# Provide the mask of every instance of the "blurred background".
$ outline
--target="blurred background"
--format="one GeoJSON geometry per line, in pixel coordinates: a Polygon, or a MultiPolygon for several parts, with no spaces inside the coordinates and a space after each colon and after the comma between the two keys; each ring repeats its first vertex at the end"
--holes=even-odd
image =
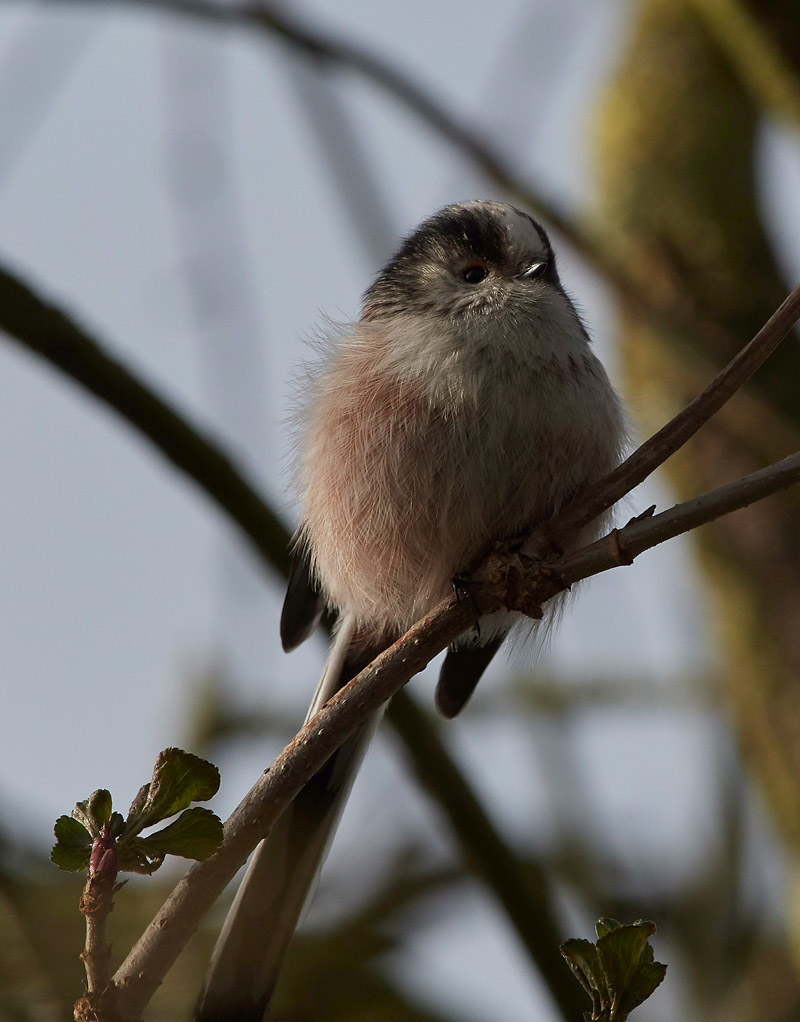
{"type": "MultiPolygon", "coordinates": [[[[0,267],[58,306],[227,451],[291,530],[296,516],[289,480],[293,376],[325,322],[356,318],[361,294],[404,233],[445,203],[475,197],[510,198],[543,219],[560,254],[560,268],[642,439],[674,414],[758,328],[800,276],[800,5],[794,0],[515,0],[386,3],[310,0],[283,8],[220,0],[0,0],[0,267]]],[[[590,936],[597,916],[654,919],[656,959],[670,964],[666,982],[635,1015],[641,1022],[800,1019],[800,523],[798,494],[788,492],[587,583],[540,662],[512,659],[493,666],[462,718],[432,726],[508,846],[546,895],[559,937],[590,936]]],[[[163,747],[177,744],[220,765],[223,785],[212,806],[224,818],[300,724],[325,657],[322,635],[285,657],[276,634],[283,584],[207,497],[118,416],[15,340],[0,333],[0,939],[0,1018],[63,1019],[82,987],[80,881],[48,864],[53,821],[96,788],[108,786],[123,813],[163,747]]],[[[303,930],[291,952],[275,1016],[285,1020],[559,1020],[551,992],[565,977],[542,977],[454,828],[452,813],[411,768],[417,727],[396,717],[384,724],[359,778],[303,930]]],[[[618,519],[694,495],[800,448],[800,350],[793,336],[754,381],[654,480],[630,497],[618,519]]],[[[186,1018],[225,908],[222,904],[186,951],[150,1008],[149,1020],[186,1018]]],[[[179,873],[170,866],[118,894],[111,935],[118,964],[179,873]]],[[[435,665],[408,686],[417,707],[430,719],[435,665]]]]}

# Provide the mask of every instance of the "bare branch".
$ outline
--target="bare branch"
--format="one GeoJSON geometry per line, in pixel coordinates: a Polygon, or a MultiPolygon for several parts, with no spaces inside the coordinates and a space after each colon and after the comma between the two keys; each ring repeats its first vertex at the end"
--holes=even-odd
{"type": "Polygon", "coordinates": [[[418,624],[343,689],[298,734],[261,777],[225,823],[225,837],[219,850],[210,858],[189,868],[113,978],[119,987],[118,1007],[123,1016],[137,1018],[201,919],[258,842],[299,791],[346,738],[454,638],[474,622],[474,612],[465,606],[445,602],[418,624]]]}
{"type": "Polygon", "coordinates": [[[749,505],[790,487],[800,481],[800,452],[796,452],[781,461],[676,506],[653,517],[638,517],[621,529],[612,531],[609,535],[566,559],[560,570],[567,587],[579,580],[602,572],[615,565],[630,564],[639,554],[659,544],[749,505]]]}
{"type": "Polygon", "coordinates": [[[85,966],[86,982],[83,995],[75,1001],[73,1013],[74,1022],[95,1022],[101,1020],[116,1022],[117,1018],[113,1002],[115,990],[110,984],[111,947],[107,939],[107,922],[113,907],[113,898],[116,891],[117,860],[112,841],[109,845],[107,831],[101,836],[96,838],[93,847],[88,876],[81,896],[79,908],[86,918],[86,934],[84,951],[80,954],[85,966]]]}
{"type": "Polygon", "coordinates": [[[110,974],[111,947],[108,943],[106,934],[108,917],[113,907],[113,897],[115,881],[115,876],[100,875],[87,878],[80,901],[80,910],[86,918],[86,933],[85,948],[81,955],[85,965],[87,984],[87,993],[101,995],[108,985],[110,974]]]}
{"type": "MultiPolygon", "coordinates": [[[[444,604],[359,676],[357,689],[348,686],[321,713],[335,716],[317,718],[301,732],[231,817],[222,849],[213,858],[189,870],[116,976],[125,1007],[134,1017],[152,993],[200,919],[262,836],[304,783],[354,728],[473,622],[472,611],[444,604]]],[[[40,355],[54,363],[134,423],[148,438],[228,509],[227,485],[220,490],[218,474],[227,484],[235,476],[233,492],[245,494],[245,507],[261,500],[210,442],[197,437],[191,428],[60,311],[40,301],[29,289],[0,269],[0,326],[40,355]],[[206,457],[217,471],[207,471],[206,457]]],[[[784,487],[797,478],[795,457],[653,518],[630,524],[599,543],[530,573],[521,592],[528,605],[543,602],[579,579],[632,560],[642,550],[784,487]]],[[[597,490],[594,507],[605,507],[623,493],[623,482],[634,485],[698,429],[771,351],[800,313],[799,287],[758,335],[696,401],[638,451],[597,490]]],[[[272,564],[275,549],[258,530],[275,522],[265,506],[244,517],[237,508],[235,520],[272,564]]],[[[578,498],[559,520],[559,527],[587,520],[586,498],[578,498]]],[[[512,603],[502,586],[494,585],[481,598],[481,610],[512,603]]],[[[494,570],[503,565],[495,556],[494,570]]]]}
{"type": "Polygon", "coordinates": [[[614,471],[588,488],[565,508],[550,522],[535,532],[525,546],[526,552],[542,549],[547,540],[561,536],[580,528],[609,508],[651,474],[682,446],[736,393],[786,337],[800,316],[800,283],[789,295],[752,340],[717,375],[701,394],[644,443],[614,471]]]}
{"type": "MultiPolygon", "coordinates": [[[[61,311],[37,297],[28,287],[0,268],[0,329],[53,364],[116,411],[160,449],[162,454],[194,479],[198,486],[230,516],[260,553],[264,562],[285,576],[289,534],[274,517],[266,504],[213,440],[201,434],[61,311]],[[231,504],[241,509],[236,515],[231,504]],[[230,472],[236,479],[231,486],[230,472]]],[[[425,759],[436,759],[438,778],[448,777],[449,785],[438,784],[430,793],[437,799],[464,843],[465,854],[486,884],[504,905],[509,901],[509,891],[517,888],[511,899],[517,910],[510,918],[558,1004],[565,1002],[556,978],[565,972],[546,969],[557,940],[541,954],[539,935],[554,929],[543,876],[539,886],[519,885],[520,864],[473,796],[469,806],[464,794],[470,787],[433,731],[426,740],[425,759]],[[464,833],[480,817],[482,837],[474,854],[464,833]]],[[[394,703],[393,725],[403,737],[415,762],[420,758],[414,744],[418,736],[400,723],[419,713],[410,696],[399,692],[394,703]]],[[[96,998],[86,1000],[87,1012],[94,1009],[96,998]]],[[[89,991],[102,989],[94,980],[89,991]]],[[[231,877],[226,874],[220,891],[231,877]]]]}
{"type": "MultiPolygon", "coordinates": [[[[302,787],[340,745],[436,655],[474,622],[474,611],[466,603],[453,599],[444,601],[342,689],[305,725],[259,780],[226,823],[224,843],[213,857],[192,867],[180,881],[114,977],[119,989],[118,1007],[122,1015],[137,1018],[199,922],[243,862],[302,787]]],[[[494,553],[487,563],[488,582],[474,593],[482,613],[540,605],[579,580],[631,562],[638,554],[666,540],[787,487],[800,480],[800,451],[782,462],[653,517],[641,517],[586,548],[547,563],[524,558],[527,564],[513,563],[494,553]]]]}

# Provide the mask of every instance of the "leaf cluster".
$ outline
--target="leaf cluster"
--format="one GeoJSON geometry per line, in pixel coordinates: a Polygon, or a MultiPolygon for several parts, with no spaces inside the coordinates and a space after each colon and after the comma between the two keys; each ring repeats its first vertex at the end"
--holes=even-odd
{"type": "Polygon", "coordinates": [[[90,874],[128,872],[150,875],[159,868],[168,854],[196,860],[206,859],[216,850],[222,840],[223,828],[220,819],[210,810],[190,803],[209,800],[219,788],[219,772],[212,763],[177,748],[169,748],[159,753],[151,780],[140,788],[125,817],[113,810],[111,793],[100,788],[88,798],[78,803],[70,816],[60,816],[54,827],[56,842],[51,852],[51,859],[61,870],[77,872],[88,868],[90,874]],[[172,823],[146,836],[141,832],[179,813],[172,823]]]}
{"type": "Polygon", "coordinates": [[[575,938],[566,941],[560,949],[570,968],[592,1000],[592,1011],[584,1016],[592,1022],[625,1022],[631,1012],[650,996],[664,978],[667,966],[654,961],[654,951],[648,940],[657,931],[654,922],[638,920],[632,924],[624,925],[612,918],[602,918],[596,923],[597,943],[575,938]]]}

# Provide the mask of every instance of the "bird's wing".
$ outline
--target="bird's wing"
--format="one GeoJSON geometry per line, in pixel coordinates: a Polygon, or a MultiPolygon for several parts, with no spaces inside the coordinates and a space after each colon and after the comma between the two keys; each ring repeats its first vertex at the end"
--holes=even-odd
{"type": "Polygon", "coordinates": [[[453,646],[449,648],[441,669],[435,696],[437,710],[447,718],[452,718],[459,714],[472,694],[481,677],[503,642],[505,635],[500,635],[481,645],[453,646]]]}
{"type": "Polygon", "coordinates": [[[324,609],[324,600],[320,590],[312,578],[307,552],[298,550],[293,557],[287,589],[282,609],[280,624],[280,634],[283,648],[287,653],[305,641],[318,624],[324,609]]]}

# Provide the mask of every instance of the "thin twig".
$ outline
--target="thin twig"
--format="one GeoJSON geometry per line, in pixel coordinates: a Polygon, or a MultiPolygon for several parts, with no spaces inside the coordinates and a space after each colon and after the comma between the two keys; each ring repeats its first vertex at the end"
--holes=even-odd
{"type": "Polygon", "coordinates": [[[800,284],[798,284],[752,340],[722,369],[701,394],[644,443],[614,471],[588,488],[532,536],[524,548],[527,553],[544,547],[547,541],[580,528],[609,508],[651,474],[682,446],[736,393],[786,337],[800,316],[800,284]]]}
{"type": "Polygon", "coordinates": [[[115,842],[106,824],[101,833],[95,834],[88,866],[88,875],[82,894],[79,907],[86,919],[86,936],[84,950],[81,955],[86,970],[86,984],[84,995],[75,1001],[73,1014],[74,1022],[119,1022],[115,1004],[116,988],[110,984],[111,947],[106,938],[108,918],[113,908],[113,897],[117,889],[118,860],[115,842]]]}
{"type": "Polygon", "coordinates": [[[85,966],[88,994],[100,994],[107,989],[110,978],[111,948],[106,938],[107,921],[113,906],[114,877],[101,875],[88,877],[84,886],[79,906],[86,919],[86,936],[84,950],[81,955],[85,966]]]}
{"type": "Polygon", "coordinates": [[[622,529],[614,530],[607,536],[566,559],[559,569],[566,586],[604,571],[610,567],[609,558],[620,565],[632,563],[633,559],[646,550],[788,488],[800,481],[800,451],[778,462],[651,517],[635,519],[622,529]]]}
{"type": "MultiPolygon", "coordinates": [[[[434,657],[474,622],[474,613],[467,603],[452,599],[443,602],[342,689],[305,725],[259,780],[226,823],[224,843],[212,858],[192,866],[170,895],[112,980],[119,986],[118,1009],[124,1017],[137,1018],[205,914],[243,862],[303,786],[345,739],[434,657]]],[[[514,581],[515,599],[509,599],[505,590],[511,572],[504,572],[474,592],[482,612],[540,604],[581,579],[632,562],[635,556],[655,545],[787,487],[800,480],[800,452],[781,462],[650,518],[640,518],[586,548],[542,566],[535,560],[526,568],[510,567],[518,574],[514,581]]]]}
{"type": "Polygon", "coordinates": [[[118,1007],[123,1017],[138,1018],[186,942],[253,848],[267,833],[272,822],[284,811],[300,789],[352,732],[393,695],[439,651],[474,622],[474,612],[464,605],[444,603],[409,631],[402,641],[394,644],[330,701],[312,721],[301,729],[225,822],[225,835],[220,849],[204,862],[194,864],[180,880],[115,975],[113,981],[119,986],[118,1007]]]}

